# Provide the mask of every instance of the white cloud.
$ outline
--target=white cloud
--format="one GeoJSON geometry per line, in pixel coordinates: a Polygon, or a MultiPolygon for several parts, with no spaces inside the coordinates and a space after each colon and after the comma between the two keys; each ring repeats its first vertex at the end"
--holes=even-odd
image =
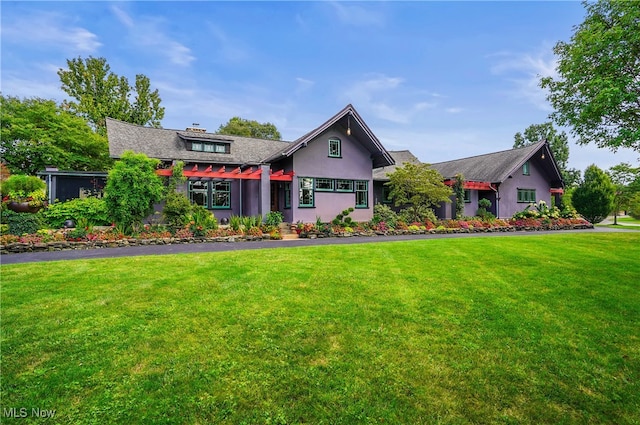
{"type": "Polygon", "coordinates": [[[515,98],[524,100],[544,111],[551,111],[552,109],[546,99],[546,92],[539,86],[540,78],[549,76],[556,77],[556,61],[550,47],[541,49],[538,53],[514,53],[502,52],[490,56],[495,62],[491,68],[491,72],[496,75],[504,77],[512,88],[508,94],[515,98]]]}
{"type": "Polygon", "coordinates": [[[162,29],[167,26],[165,18],[147,17],[137,17],[134,19],[121,8],[114,6],[111,9],[118,21],[126,27],[132,44],[146,50],[151,50],[155,53],[166,57],[172,64],[180,66],[188,66],[196,59],[190,48],[175,40],[165,33],[162,29]]]}
{"type": "Polygon", "coordinates": [[[85,28],[69,25],[67,17],[56,13],[37,12],[28,16],[22,16],[13,20],[3,20],[3,26],[1,31],[3,42],[31,46],[39,46],[47,48],[53,47],[72,54],[92,54],[103,44],[98,41],[98,36],[85,28]]]}
{"type": "Polygon", "coordinates": [[[386,20],[384,15],[377,11],[372,10],[370,6],[374,3],[362,3],[368,6],[368,8],[351,3],[329,2],[329,3],[333,8],[338,19],[345,24],[352,26],[361,26],[365,27],[376,26],[380,27],[384,25],[386,20]]]}

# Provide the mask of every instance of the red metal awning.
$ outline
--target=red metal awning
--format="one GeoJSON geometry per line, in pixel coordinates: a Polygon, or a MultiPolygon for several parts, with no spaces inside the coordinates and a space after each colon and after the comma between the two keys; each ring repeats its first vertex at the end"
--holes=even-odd
{"type": "MultiPolygon", "coordinates": [[[[464,186],[463,184],[464,189],[477,190],[495,190],[495,189],[490,182],[467,181],[464,181],[464,186]]],[[[450,179],[446,179],[443,183],[448,186],[453,186],[456,180],[450,179]]]]}
{"type": "MultiPolygon", "coordinates": [[[[262,169],[258,167],[250,167],[242,171],[239,166],[227,172],[225,165],[215,170],[210,164],[206,169],[200,171],[197,164],[190,169],[183,170],[184,176],[188,178],[209,179],[231,179],[254,180],[261,179],[262,169]]],[[[270,169],[270,180],[281,181],[292,181],[294,173],[281,170],[275,173],[270,169]]],[[[155,171],[159,176],[172,176],[172,168],[167,169],[162,169],[155,171]]]]}
{"type": "Polygon", "coordinates": [[[561,188],[551,188],[550,191],[551,194],[560,194],[560,195],[564,194],[564,190],[561,188]]]}

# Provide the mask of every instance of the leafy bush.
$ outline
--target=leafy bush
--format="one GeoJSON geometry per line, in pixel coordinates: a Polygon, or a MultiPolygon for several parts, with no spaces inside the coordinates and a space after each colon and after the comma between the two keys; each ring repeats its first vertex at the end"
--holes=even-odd
{"type": "Polygon", "coordinates": [[[202,206],[198,205],[193,205],[191,214],[189,217],[189,230],[196,236],[200,237],[205,236],[208,230],[214,230],[218,228],[218,222],[214,215],[208,210],[202,206]]]}
{"type": "Polygon", "coordinates": [[[37,232],[41,227],[41,219],[39,214],[25,213],[18,213],[11,211],[4,211],[3,215],[7,222],[8,226],[8,233],[14,235],[20,236],[24,234],[32,234],[37,232]]]}
{"type": "Polygon", "coordinates": [[[0,191],[3,196],[15,197],[25,198],[23,197],[31,196],[35,192],[40,192],[44,193],[46,186],[45,182],[38,177],[34,176],[16,174],[11,176],[0,184],[0,191]]]}
{"type": "Polygon", "coordinates": [[[479,207],[476,213],[476,215],[484,220],[487,219],[491,219],[496,217],[487,210],[492,207],[492,205],[491,201],[485,198],[483,198],[478,201],[478,205],[479,207]]]}
{"type": "Polygon", "coordinates": [[[73,220],[77,223],[82,220],[85,220],[92,225],[102,226],[111,224],[107,208],[106,203],[103,199],[92,197],[70,200],[49,205],[41,214],[45,221],[47,226],[53,228],[59,228],[63,227],[66,220],[73,220]]]}
{"type": "Polygon", "coordinates": [[[638,193],[630,200],[629,205],[629,215],[630,215],[634,218],[640,220],[640,193],[638,193]]]}
{"type": "Polygon", "coordinates": [[[377,225],[382,222],[386,223],[385,224],[385,228],[395,228],[398,218],[397,213],[393,210],[387,205],[383,204],[376,204],[374,207],[374,213],[373,215],[372,224],[377,225]]]}
{"type": "Polygon", "coordinates": [[[152,213],[154,203],[162,199],[164,191],[163,182],[155,172],[159,160],[148,158],[145,154],[125,151],[109,172],[105,189],[105,199],[109,210],[115,222],[128,228],[132,228],[141,225],[143,220],[152,213]]]}
{"type": "Polygon", "coordinates": [[[398,214],[398,219],[406,223],[412,223],[414,222],[425,223],[428,221],[434,223],[438,220],[432,208],[421,206],[411,206],[402,210],[398,214]]]}
{"type": "Polygon", "coordinates": [[[282,213],[279,211],[271,211],[267,213],[266,217],[265,224],[269,226],[273,226],[277,227],[278,226],[282,223],[284,218],[282,213]]]}
{"type": "Polygon", "coordinates": [[[168,192],[168,193],[165,199],[165,204],[162,212],[167,223],[171,228],[176,229],[183,227],[189,222],[189,216],[193,210],[192,205],[188,198],[182,193],[172,190],[168,192]]]}

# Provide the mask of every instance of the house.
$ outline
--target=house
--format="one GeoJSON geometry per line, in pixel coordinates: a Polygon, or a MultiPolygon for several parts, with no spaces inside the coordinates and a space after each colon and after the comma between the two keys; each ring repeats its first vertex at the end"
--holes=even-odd
{"type": "MultiPolygon", "coordinates": [[[[464,178],[465,198],[464,216],[476,216],[479,200],[485,198],[491,202],[490,212],[497,217],[510,218],[515,213],[524,209],[529,203],[544,201],[550,206],[554,197],[555,205],[559,205],[559,197],[563,192],[564,184],[559,170],[547,142],[543,141],[528,146],[449,161],[431,164],[432,167],[443,175],[445,184],[453,185],[457,174],[462,174],[464,178]]],[[[408,151],[390,152],[396,163],[394,166],[377,169],[374,174],[376,196],[383,202],[389,202],[384,191],[384,183],[389,180],[385,175],[406,162],[419,163],[419,160],[408,151]]],[[[435,211],[439,218],[455,218],[455,197],[452,196],[452,203],[442,203],[435,211]]]]}
{"type": "Polygon", "coordinates": [[[171,167],[178,161],[184,162],[184,174],[188,180],[181,189],[194,202],[212,210],[219,219],[228,218],[232,215],[265,215],[270,211],[281,211],[286,222],[315,222],[318,218],[325,222],[330,221],[344,209],[354,208],[350,216],[356,221],[369,221],[373,216],[374,195],[373,186],[373,169],[392,166],[395,162],[352,105],[348,105],[319,126],[293,142],[275,141],[209,133],[203,129],[190,127],[183,130],[175,130],[144,127],[108,118],[106,122],[110,153],[116,160],[127,150],[143,153],[150,157],[159,159],[163,163],[158,175],[171,176],[171,167]]]}

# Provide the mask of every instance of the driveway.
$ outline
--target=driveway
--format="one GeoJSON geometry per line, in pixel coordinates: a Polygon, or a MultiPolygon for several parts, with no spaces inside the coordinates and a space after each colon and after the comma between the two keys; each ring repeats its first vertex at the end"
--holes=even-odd
{"type": "Polygon", "coordinates": [[[233,251],[276,248],[291,248],[308,246],[388,242],[453,238],[484,237],[524,237],[548,234],[573,233],[627,232],[631,230],[597,227],[593,229],[579,230],[555,231],[472,233],[448,234],[409,235],[380,237],[360,237],[299,239],[276,241],[269,240],[256,242],[226,242],[138,246],[115,248],[38,252],[0,255],[0,261],[2,265],[11,264],[71,260],[153,255],[180,254],[233,251]]]}

